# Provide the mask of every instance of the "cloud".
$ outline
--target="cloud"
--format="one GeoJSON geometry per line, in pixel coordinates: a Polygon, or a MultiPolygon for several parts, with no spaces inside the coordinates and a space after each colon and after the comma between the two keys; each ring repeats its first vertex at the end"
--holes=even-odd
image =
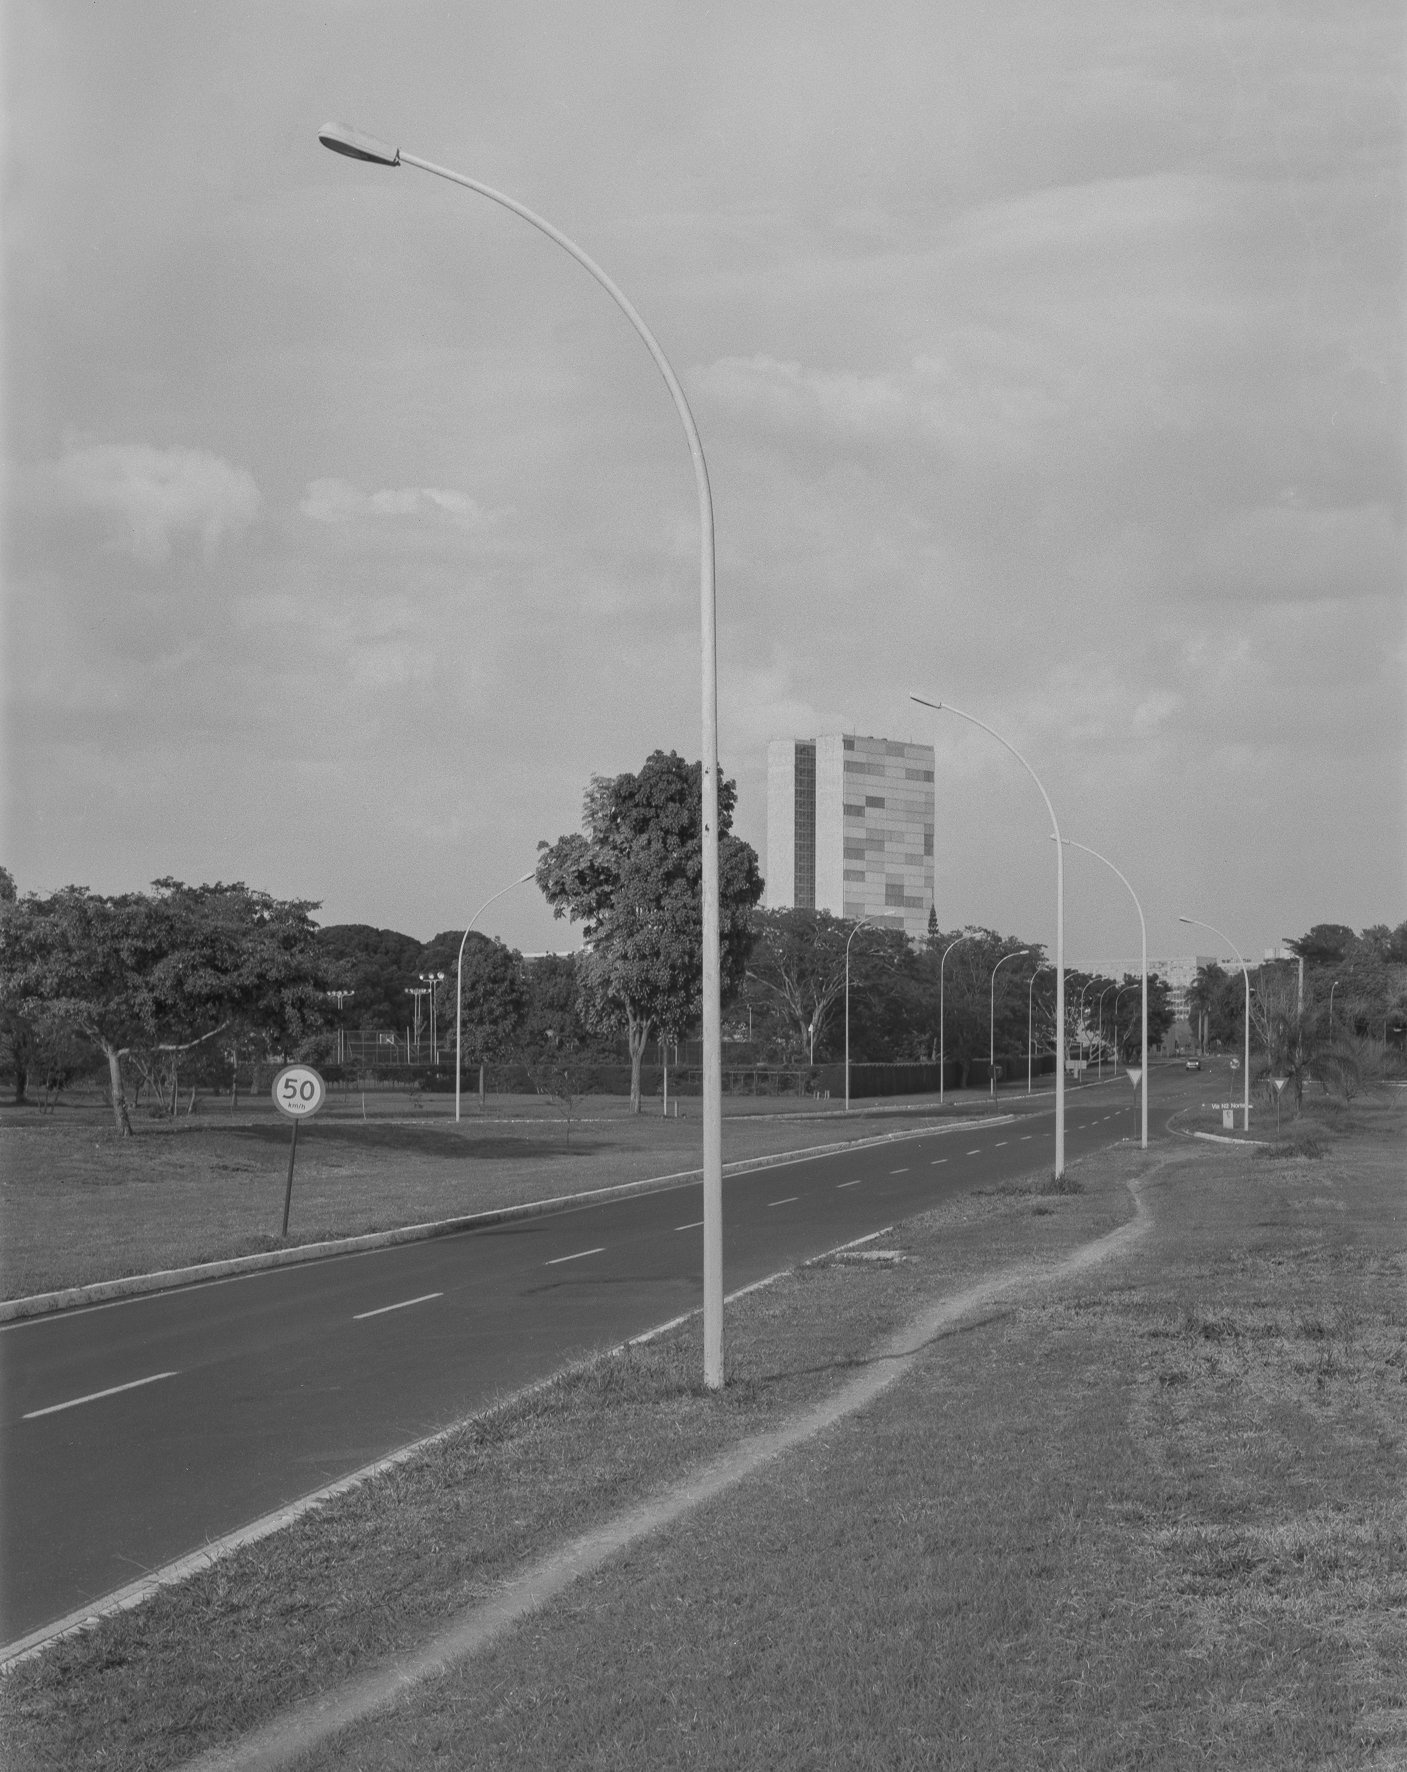
{"type": "Polygon", "coordinates": [[[122,544],[144,561],[157,564],[167,558],[181,536],[198,535],[208,557],[226,540],[239,536],[257,520],[261,505],[260,493],[250,473],[204,450],[177,447],[164,450],[140,443],[70,447],[54,466],[53,477],[62,498],[75,507],[100,513],[117,526],[122,544]]]}
{"type": "Polygon", "coordinates": [[[1191,598],[1229,598],[1275,603],[1359,600],[1393,595],[1401,583],[1402,551],[1400,532],[1391,512],[1382,504],[1370,503],[1347,509],[1306,510],[1287,504],[1241,510],[1212,525],[1189,556],[1184,584],[1191,598]]]}
{"type": "Polygon", "coordinates": [[[299,508],[305,516],[327,524],[347,523],[361,517],[409,517],[441,521],[463,529],[479,529],[494,521],[494,514],[485,511],[472,497],[454,490],[434,488],[383,489],[368,495],[337,477],[323,477],[310,482],[299,508]]]}

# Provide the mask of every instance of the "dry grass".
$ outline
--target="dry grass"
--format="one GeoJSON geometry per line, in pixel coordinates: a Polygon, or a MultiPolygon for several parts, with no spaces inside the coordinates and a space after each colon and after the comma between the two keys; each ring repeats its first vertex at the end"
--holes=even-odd
{"type": "MultiPolygon", "coordinates": [[[[1358,1114],[1320,1161],[1187,1146],[1143,1191],[1154,1229],[1130,1259],[945,1336],[879,1401],[579,1584],[492,1649],[299,1763],[342,1768],[953,1767],[1387,1767],[1407,1760],[1407,1558],[1402,1483],[1407,1387],[1402,1131],[1391,1115],[1358,1114]]],[[[1074,1248],[1128,1215],[1122,1177],[1146,1162],[1124,1148],[1080,1164],[1084,1193],[973,1196],[900,1228],[901,1265],[827,1263],[741,1301],[729,1315],[735,1378],[721,1398],[699,1392],[693,1332],[591,1367],[469,1429],[430,1456],[23,1668],[7,1680],[9,1766],[162,1768],[423,1637],[524,1560],[825,1390],[921,1302],[1009,1262],[1074,1248]]]]}

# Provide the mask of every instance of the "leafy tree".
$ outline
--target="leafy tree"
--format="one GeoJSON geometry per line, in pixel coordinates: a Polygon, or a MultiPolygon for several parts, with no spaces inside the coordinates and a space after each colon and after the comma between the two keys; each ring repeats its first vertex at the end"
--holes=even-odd
{"type": "Polygon", "coordinates": [[[74,886],[42,899],[32,895],[0,906],[3,931],[0,995],[24,1014],[44,1014],[89,1040],[108,1062],[112,1111],[119,1134],[131,1134],[123,1064],[135,1057],[150,1070],[240,1024],[268,1040],[288,1042],[316,1028],[325,1012],[326,971],[309,913],[315,906],[303,901],[279,901],[239,884],[190,887],[170,878],[155,882],[153,892],[106,898],[74,886]]]}
{"type": "MultiPolygon", "coordinates": [[[[369,1030],[401,1031],[407,1023],[409,1008],[406,990],[416,984],[418,972],[432,969],[424,963],[425,945],[413,936],[364,924],[330,925],[318,931],[317,942],[328,960],[338,966],[353,997],[344,1014],[348,1025],[369,1030]]],[[[458,933],[454,937],[454,953],[458,953],[458,933]]]]}
{"type": "Polygon", "coordinates": [[[1045,960],[1042,948],[973,924],[961,931],[941,932],[927,947],[919,966],[924,1012],[924,1031],[935,1057],[941,1046],[947,1060],[960,1066],[960,1086],[967,1087],[973,1062],[988,1060],[993,1032],[992,995],[993,970],[1004,956],[1026,949],[1032,950],[1021,962],[1011,961],[996,974],[995,1009],[996,1048],[1001,1055],[1026,1052],[1028,989],[1033,971],[1045,960]],[[942,969],[942,1038],[939,1030],[940,965],[942,969]],[[941,957],[955,941],[944,965],[941,957]]]}
{"type": "Polygon", "coordinates": [[[1213,961],[1199,967],[1188,994],[1189,1006],[1195,1027],[1203,1014],[1207,1017],[1207,1043],[1209,1047],[1233,1046],[1241,1041],[1244,1016],[1244,982],[1239,973],[1233,976],[1213,961]]]}
{"type": "MultiPolygon", "coordinates": [[[[1139,974],[1125,973],[1120,988],[1133,987],[1122,1001],[1118,1034],[1120,1058],[1126,1063],[1138,1064],[1141,1055],[1142,1035],[1139,987],[1142,981],[1139,974]]],[[[1158,973],[1150,972],[1148,976],[1148,1044],[1150,1053],[1158,1048],[1176,1020],[1171,998],[1171,987],[1158,973]]]]}
{"type": "MultiPolygon", "coordinates": [[[[528,1007],[528,994],[521,955],[500,941],[472,931],[464,945],[462,977],[463,1051],[466,1061],[478,1062],[503,1058],[519,1049],[528,1007]]],[[[446,971],[440,1027],[448,1030],[441,1039],[453,1046],[456,987],[454,964],[459,944],[456,939],[456,952],[448,966],[435,965],[429,969],[446,971]]]]}
{"type": "MultiPolygon", "coordinates": [[[[638,774],[593,778],[584,800],[583,829],[541,849],[536,880],[555,913],[582,923],[587,952],[580,963],[581,997],[588,1019],[600,1027],[626,1025],[632,1069],[631,1111],[640,1112],[639,1064],[653,1030],[677,1039],[698,1016],[702,987],[702,769],[672,753],[655,751],[638,774]]],[[[725,780],[719,790],[720,935],[723,991],[728,996],[741,982],[751,938],[748,914],[763,891],[754,850],[730,833],[736,786],[725,780]]]]}
{"type": "Polygon", "coordinates": [[[1356,940],[1354,932],[1350,927],[1328,923],[1315,924],[1307,934],[1287,944],[1292,952],[1305,961],[1307,966],[1320,965],[1335,965],[1341,962],[1356,940]]]}
{"type": "MultiPolygon", "coordinates": [[[[838,918],[825,910],[779,909],[754,912],[755,943],[747,968],[745,993],[767,1040],[785,1055],[811,1065],[843,1049],[842,1011],[846,977],[846,951],[849,946],[852,1051],[864,1050],[868,1056],[882,1043],[901,993],[896,984],[904,972],[911,972],[911,949],[902,931],[883,930],[838,918]]],[[[906,996],[898,1005],[899,1045],[905,1044],[911,1005],[906,996]]]]}

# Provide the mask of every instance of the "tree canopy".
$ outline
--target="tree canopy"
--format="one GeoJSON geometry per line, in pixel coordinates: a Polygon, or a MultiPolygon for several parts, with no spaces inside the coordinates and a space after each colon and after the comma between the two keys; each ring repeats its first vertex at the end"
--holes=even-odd
{"type": "Polygon", "coordinates": [[[123,1063],[175,1064],[180,1054],[236,1025],[280,1045],[294,1043],[320,1026],[327,1008],[325,991],[332,975],[317,945],[310,901],[279,901],[240,883],[191,886],[166,878],[154,882],[152,892],[105,897],[71,886],[44,899],[33,895],[1,903],[0,994],[8,1008],[78,1032],[108,1060],[112,1111],[119,1133],[131,1133],[123,1063]]]}
{"type": "MultiPolygon", "coordinates": [[[[555,914],[581,923],[587,950],[580,967],[581,997],[589,1020],[602,1027],[625,1025],[632,1064],[632,1108],[639,1112],[639,1065],[651,1033],[679,1038],[700,1014],[702,983],[702,768],[673,752],[655,751],[637,774],[593,778],[584,798],[583,828],[541,848],[536,880],[555,914]]],[[[724,997],[740,985],[752,937],[749,914],[763,891],[755,851],[731,832],[736,784],[724,780],[719,790],[720,941],[724,997]]]]}

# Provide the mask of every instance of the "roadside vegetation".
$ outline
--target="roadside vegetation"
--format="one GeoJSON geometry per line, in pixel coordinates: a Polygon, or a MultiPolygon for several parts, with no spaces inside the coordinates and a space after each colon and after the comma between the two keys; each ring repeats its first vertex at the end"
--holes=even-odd
{"type": "Polygon", "coordinates": [[[1361,1102],[1323,1135],[1321,1156],[1185,1144],[1144,1154],[1122,1146],[1077,1165],[1081,1193],[1010,1191],[955,1201],[889,1236],[896,1263],[834,1261],[807,1268],[729,1307],[730,1383],[720,1396],[701,1392],[695,1322],[626,1355],[601,1356],[460,1431],[413,1462],[11,1672],[4,1683],[7,1766],[165,1768],[425,1639],[538,1554],[832,1389],[926,1301],[1013,1262],[1047,1262],[1128,1218],[1133,1177],[1152,1225],[1130,1255],[1049,1292],[1035,1287],[945,1334],[879,1399],[664,1532],[637,1543],[481,1654],[299,1761],[308,1767],[994,1767],[1385,1767],[1407,1756],[1407,1552],[1401,1458],[1407,1432],[1407,1229],[1400,1209],[1403,1109],[1361,1102]]]}

